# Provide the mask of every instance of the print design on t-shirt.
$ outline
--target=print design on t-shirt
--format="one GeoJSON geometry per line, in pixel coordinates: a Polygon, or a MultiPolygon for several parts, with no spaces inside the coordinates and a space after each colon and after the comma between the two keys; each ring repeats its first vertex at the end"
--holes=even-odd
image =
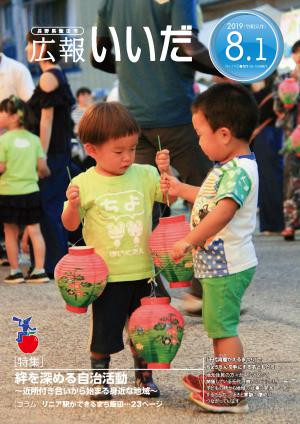
{"type": "Polygon", "coordinates": [[[106,228],[109,238],[114,241],[115,248],[119,248],[126,234],[131,237],[131,243],[135,248],[139,245],[144,229],[142,220],[136,219],[144,214],[144,195],[136,190],[129,190],[124,192],[111,193],[102,195],[95,199],[95,204],[103,220],[108,221],[107,227],[106,228]]]}
{"type": "Polygon", "coordinates": [[[14,140],[14,144],[16,148],[27,148],[30,144],[28,140],[27,139],[17,138],[14,140]]]}

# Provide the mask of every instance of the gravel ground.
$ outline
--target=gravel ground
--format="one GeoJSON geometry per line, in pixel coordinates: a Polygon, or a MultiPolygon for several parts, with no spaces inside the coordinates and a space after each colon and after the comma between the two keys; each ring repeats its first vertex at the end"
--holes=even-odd
{"type": "MultiPolygon", "coordinates": [[[[300,369],[299,350],[300,343],[299,316],[300,297],[299,292],[299,262],[300,240],[292,243],[285,242],[279,237],[266,237],[256,236],[255,242],[260,263],[254,280],[245,297],[240,327],[240,334],[245,346],[245,356],[262,358],[262,362],[275,368],[265,371],[272,387],[268,390],[269,396],[261,396],[257,394],[264,391],[262,381],[257,381],[253,391],[256,395],[249,400],[250,414],[242,415],[205,413],[187,400],[188,393],[179,381],[186,372],[173,370],[155,372],[155,379],[162,392],[159,404],[139,406],[140,397],[132,395],[114,397],[115,401],[122,401],[127,405],[106,407],[102,402],[98,408],[86,407],[80,401],[89,401],[88,397],[83,395],[63,396],[27,396],[15,391],[24,387],[15,383],[15,359],[31,355],[21,355],[15,342],[17,328],[16,323],[11,320],[13,315],[21,317],[33,316],[32,325],[37,327],[40,346],[32,356],[43,359],[43,369],[88,369],[90,365],[87,347],[89,334],[89,313],[82,315],[73,314],[66,311],[61,297],[53,282],[42,286],[26,285],[11,286],[5,285],[2,281],[7,269],[0,269],[1,323],[1,332],[3,343],[0,349],[1,381],[0,422],[7,424],[13,423],[24,424],[73,424],[98,421],[103,423],[118,422],[122,423],[168,424],[172,419],[174,423],[223,423],[227,424],[244,423],[287,423],[296,424],[299,420],[300,405],[299,398],[300,369]],[[57,407],[55,401],[74,400],[80,405],[72,408],[57,407]],[[54,400],[53,404],[45,404],[54,400]]],[[[210,343],[203,330],[202,319],[185,316],[186,326],[182,345],[172,364],[172,368],[202,368],[203,358],[211,355],[210,343]]],[[[128,345],[124,351],[113,356],[112,368],[129,368],[133,367],[128,345]]],[[[176,290],[171,292],[173,297],[172,304],[180,309],[180,290],[176,290]]],[[[133,372],[128,372],[129,383],[133,383],[133,372]]]]}

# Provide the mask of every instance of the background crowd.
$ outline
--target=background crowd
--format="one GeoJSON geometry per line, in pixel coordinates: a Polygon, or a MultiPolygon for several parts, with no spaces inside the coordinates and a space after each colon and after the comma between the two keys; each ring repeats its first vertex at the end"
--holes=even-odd
{"type": "MultiPolygon", "coordinates": [[[[2,104],[0,113],[8,118],[21,117],[13,126],[2,121],[1,133],[7,130],[14,138],[18,138],[18,129],[23,129],[39,137],[48,173],[42,175],[37,166],[40,155],[32,159],[31,181],[24,182],[18,193],[15,188],[13,178],[6,163],[9,159],[4,155],[5,133],[1,139],[0,159],[2,175],[0,179],[1,221],[1,238],[6,242],[1,244],[1,262],[3,266],[10,266],[10,273],[5,281],[9,283],[23,281],[23,275],[16,259],[15,239],[22,249],[31,253],[31,265],[25,278],[30,282],[36,274],[35,282],[45,282],[52,278],[55,265],[67,251],[68,243],[78,241],[82,244],[80,228],[75,234],[69,233],[63,228],[60,217],[69,180],[67,169],[69,168],[72,177],[94,165],[94,161],[84,151],[77,134],[78,124],[87,107],[93,102],[92,89],[82,86],[76,93],[72,93],[65,74],[59,64],[59,38],[56,42],[47,46],[51,59],[39,61],[41,75],[35,87],[27,67],[1,53],[0,58],[0,79],[1,87],[0,100],[2,104]],[[35,252],[44,250],[36,247],[28,226],[38,224],[41,230],[40,244],[45,243],[45,258],[43,267],[35,252]],[[34,224],[15,211],[20,207],[20,198],[13,196],[21,196],[27,215],[33,215],[31,210],[39,208],[34,224]],[[33,203],[28,197],[30,193],[38,194],[38,204],[33,203]],[[10,231],[2,224],[15,224],[19,230],[10,231]],[[13,258],[6,256],[13,237],[13,258]]],[[[193,8],[174,8],[172,15],[151,9],[150,5],[137,6],[136,2],[124,2],[117,3],[119,8],[124,8],[123,13],[116,14],[102,2],[99,9],[97,46],[99,53],[104,46],[108,50],[105,61],[99,63],[92,59],[91,65],[105,72],[116,73],[119,81],[118,98],[134,116],[141,128],[136,158],[137,163],[155,165],[155,155],[158,148],[156,135],[160,135],[162,146],[170,151],[172,167],[176,170],[183,181],[198,186],[202,183],[212,164],[199,149],[197,136],[192,126],[190,107],[194,97],[194,85],[195,71],[213,75],[213,84],[225,80],[211,63],[207,50],[197,39],[197,16],[193,8]],[[191,64],[168,60],[164,62],[150,61],[146,48],[141,48],[142,56],[137,66],[125,58],[120,62],[115,62],[113,47],[108,30],[111,25],[118,29],[130,18],[130,22],[137,30],[135,35],[139,41],[143,39],[142,26],[149,25],[156,44],[161,47],[160,30],[170,23],[176,29],[186,22],[193,22],[193,36],[191,44],[179,43],[180,54],[193,57],[191,64]],[[148,17],[155,13],[160,18],[149,21],[148,17]]],[[[279,75],[276,72],[264,80],[246,87],[254,93],[260,112],[259,126],[254,132],[251,147],[256,156],[260,178],[258,210],[260,232],[264,235],[282,234],[285,240],[294,240],[299,223],[300,191],[299,169],[300,163],[299,154],[292,151],[284,152],[284,143],[299,123],[299,100],[289,109],[285,109],[278,95],[278,85],[288,76],[299,82],[300,42],[296,42],[292,49],[292,56],[296,67],[287,74],[279,75]]],[[[186,308],[192,312],[201,310],[201,289],[198,284],[193,284],[192,292],[186,295],[186,308]]],[[[33,42],[41,42],[41,37],[27,33],[26,40],[28,61],[34,62],[41,54],[42,44],[36,44],[33,52],[33,42]]],[[[161,211],[156,204],[153,214],[153,227],[157,224],[161,211]]],[[[120,37],[120,49],[126,49],[125,40],[120,37]]],[[[16,146],[15,157],[21,151],[16,146]]],[[[25,177],[18,173],[19,180],[25,177]]],[[[22,155],[27,148],[22,147],[22,155]]],[[[161,292],[165,288],[160,284],[161,292]]]]}

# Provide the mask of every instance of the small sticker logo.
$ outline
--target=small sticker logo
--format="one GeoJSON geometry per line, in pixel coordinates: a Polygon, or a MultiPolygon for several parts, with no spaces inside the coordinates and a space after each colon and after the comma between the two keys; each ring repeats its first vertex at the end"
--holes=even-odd
{"type": "Polygon", "coordinates": [[[38,338],[35,334],[38,328],[34,327],[30,327],[29,323],[31,322],[32,316],[29,317],[24,319],[13,316],[12,320],[18,322],[18,326],[22,329],[22,331],[18,331],[18,333],[16,341],[20,350],[24,353],[28,354],[32,353],[37,349],[39,342],[38,338]]]}

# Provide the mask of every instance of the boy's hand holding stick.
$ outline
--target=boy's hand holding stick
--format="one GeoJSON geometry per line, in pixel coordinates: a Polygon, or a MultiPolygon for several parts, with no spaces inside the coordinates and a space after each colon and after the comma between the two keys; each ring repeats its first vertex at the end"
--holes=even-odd
{"type": "Polygon", "coordinates": [[[69,167],[67,167],[68,177],[69,175],[70,184],[67,189],[66,196],[69,202],[69,204],[72,208],[76,209],[80,207],[80,203],[79,188],[77,185],[73,185],[72,182],[72,178],[70,172],[69,167]]]}
{"type": "MultiPolygon", "coordinates": [[[[156,163],[159,170],[162,176],[163,177],[171,173],[170,170],[170,163],[169,150],[166,149],[162,150],[161,144],[159,135],[158,137],[157,135],[158,141],[159,151],[157,152],[156,157],[156,163]]],[[[168,207],[170,206],[170,203],[168,191],[165,191],[164,194],[166,198],[166,202],[168,207]]]]}
{"type": "Polygon", "coordinates": [[[66,196],[68,200],[68,206],[63,210],[62,217],[62,221],[65,228],[70,231],[75,231],[81,223],[83,227],[83,220],[80,214],[80,206],[81,208],[80,198],[79,187],[72,184],[72,179],[69,168],[67,166],[67,170],[70,181],[69,185],[66,192],[66,196]]]}

